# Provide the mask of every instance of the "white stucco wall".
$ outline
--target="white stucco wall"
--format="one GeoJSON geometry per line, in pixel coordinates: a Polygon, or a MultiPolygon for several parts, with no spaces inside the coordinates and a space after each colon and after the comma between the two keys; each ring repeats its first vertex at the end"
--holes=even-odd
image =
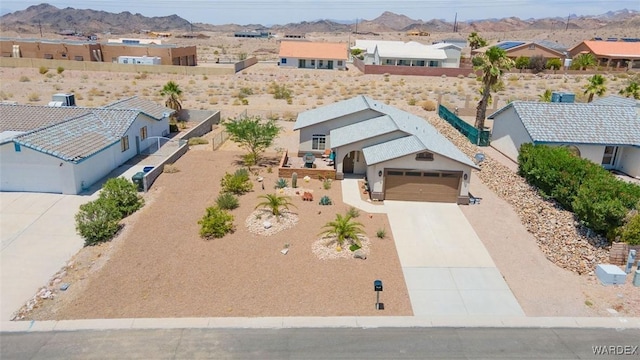
{"type": "Polygon", "coordinates": [[[517,116],[514,109],[511,107],[495,117],[492,130],[491,139],[491,146],[507,156],[512,160],[517,161],[520,146],[525,143],[531,143],[532,140],[522,123],[517,116]]]}
{"type": "Polygon", "coordinates": [[[21,146],[19,152],[15,151],[14,142],[9,142],[0,146],[0,191],[16,191],[37,192],[62,193],[64,183],[73,181],[72,172],[72,164],[66,162],[52,156],[21,146]]]}
{"type": "Polygon", "coordinates": [[[287,68],[299,68],[299,60],[305,60],[305,68],[310,69],[328,69],[328,62],[332,60],[333,64],[332,69],[344,70],[346,67],[346,59],[339,60],[333,59],[308,59],[289,57],[284,58],[280,57],[278,62],[280,67],[287,68]],[[286,58],[286,65],[281,61],[286,58]],[[314,65],[311,64],[312,60],[314,61],[314,65]],[[337,62],[341,61],[340,66],[337,62]],[[322,65],[320,65],[320,61],[322,61],[322,65]]]}
{"type": "Polygon", "coordinates": [[[640,178],[640,147],[623,147],[621,153],[618,158],[618,169],[623,172],[633,177],[640,178]]]}
{"type": "Polygon", "coordinates": [[[309,126],[298,130],[300,132],[299,137],[299,152],[311,152],[317,154],[321,154],[323,150],[312,150],[312,136],[315,134],[322,134],[326,135],[326,143],[327,148],[331,148],[330,137],[329,135],[331,130],[372,118],[383,115],[371,109],[366,109],[366,110],[346,115],[332,120],[328,120],[321,123],[309,126]]]}
{"type": "Polygon", "coordinates": [[[415,154],[411,154],[395,159],[369,166],[367,170],[367,178],[372,192],[381,193],[384,189],[384,181],[383,181],[385,169],[412,169],[421,170],[462,171],[463,175],[462,184],[460,190],[459,196],[468,196],[469,188],[469,184],[471,177],[471,167],[434,153],[434,161],[419,161],[415,160],[415,154]],[[378,171],[382,171],[382,176],[378,176],[378,171]],[[467,180],[464,180],[464,174],[467,174],[467,180]]]}
{"type": "Polygon", "coordinates": [[[456,48],[450,47],[452,48],[448,48],[444,49],[447,59],[446,59],[441,63],[443,68],[459,68],[460,66],[460,62],[461,50],[456,48]]]}

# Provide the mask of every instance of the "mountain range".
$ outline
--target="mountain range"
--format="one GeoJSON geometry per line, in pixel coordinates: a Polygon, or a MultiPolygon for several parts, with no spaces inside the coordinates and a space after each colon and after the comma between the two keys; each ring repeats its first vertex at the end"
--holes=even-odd
{"type": "MultiPolygon", "coordinates": [[[[134,14],[129,12],[113,13],[88,9],[60,8],[47,4],[30,6],[26,9],[9,13],[0,17],[0,31],[13,31],[20,33],[54,32],[71,31],[81,33],[101,33],[108,32],[113,34],[141,32],[145,30],[183,32],[202,31],[225,32],[261,29],[268,29],[274,32],[305,33],[316,32],[391,32],[417,30],[432,32],[452,32],[454,24],[441,19],[415,20],[407,16],[386,11],[373,20],[362,20],[355,23],[325,19],[280,25],[264,26],[259,24],[241,25],[236,24],[216,25],[200,23],[192,23],[176,15],[157,17],[147,17],[138,13],[134,14]]],[[[521,19],[517,17],[473,20],[458,23],[458,32],[503,32],[536,29],[558,30],[567,28],[575,29],[626,28],[640,28],[640,11],[623,9],[599,15],[587,16],[572,15],[567,18],[558,17],[534,19],[521,19]]]]}

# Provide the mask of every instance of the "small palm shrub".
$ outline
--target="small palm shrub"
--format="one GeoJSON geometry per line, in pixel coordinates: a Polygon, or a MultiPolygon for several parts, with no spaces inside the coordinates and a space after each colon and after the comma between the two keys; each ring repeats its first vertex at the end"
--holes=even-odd
{"type": "Polygon", "coordinates": [[[325,190],[329,190],[330,189],[332,184],[331,179],[324,179],[323,182],[323,187],[325,190]]]}
{"type": "Polygon", "coordinates": [[[377,230],[376,235],[379,239],[384,239],[386,236],[386,230],[383,228],[377,230]]]}
{"type": "Polygon", "coordinates": [[[336,218],[323,226],[324,231],[320,234],[327,236],[334,236],[339,246],[344,244],[345,240],[349,240],[353,244],[355,244],[360,247],[362,246],[358,236],[364,232],[361,223],[353,221],[349,215],[342,216],[341,214],[336,214],[336,218]]]}
{"type": "Polygon", "coordinates": [[[275,188],[278,189],[282,189],[288,187],[288,183],[286,179],[282,178],[280,178],[276,181],[275,188]]]}
{"type": "Polygon", "coordinates": [[[253,185],[250,180],[248,172],[244,169],[238,169],[234,174],[226,173],[221,180],[221,186],[223,192],[229,192],[238,195],[243,194],[253,189],[253,185]]]}
{"type": "Polygon", "coordinates": [[[30,81],[29,77],[23,75],[23,77],[22,75],[19,79],[19,82],[30,82],[30,81]]]}
{"type": "Polygon", "coordinates": [[[290,197],[286,196],[279,196],[275,194],[268,194],[262,195],[257,197],[265,200],[256,205],[256,209],[260,207],[268,208],[272,213],[273,215],[277,216],[281,216],[281,209],[284,208],[289,209],[289,205],[295,207],[290,201],[290,197]]]}
{"type": "Polygon", "coordinates": [[[233,232],[235,229],[233,222],[234,216],[230,214],[225,210],[221,209],[217,207],[210,207],[206,209],[206,213],[198,223],[201,227],[200,232],[201,237],[206,238],[204,239],[220,238],[224,237],[227,233],[233,232]]]}
{"type": "Polygon", "coordinates": [[[319,202],[320,205],[332,205],[332,202],[330,198],[326,195],[322,197],[319,202]]]}
{"type": "Polygon", "coordinates": [[[239,207],[239,201],[237,197],[231,193],[222,193],[217,197],[216,202],[217,206],[221,209],[226,210],[231,210],[235,209],[239,207]]]}

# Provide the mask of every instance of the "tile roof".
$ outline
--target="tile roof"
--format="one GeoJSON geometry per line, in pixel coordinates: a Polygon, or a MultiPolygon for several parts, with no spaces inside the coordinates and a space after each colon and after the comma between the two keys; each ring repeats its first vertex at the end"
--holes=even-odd
{"type": "Polygon", "coordinates": [[[401,138],[396,139],[370,146],[362,149],[367,165],[372,165],[421,151],[425,150],[424,146],[416,136],[406,136],[401,138]]]}
{"type": "Polygon", "coordinates": [[[141,113],[160,121],[164,113],[173,111],[144,99],[133,97],[108,105],[103,108],[69,107],[0,104],[0,143],[12,141],[26,147],[55,156],[63,160],[77,162],[93,154],[118,141],[126,132],[141,113]]]}
{"type": "Polygon", "coordinates": [[[496,46],[503,49],[508,53],[527,47],[533,44],[537,47],[553,53],[560,57],[565,56],[566,48],[562,48],[562,45],[556,44],[549,41],[532,41],[505,41],[495,44],[489,45],[476,49],[472,51],[473,54],[486,52],[490,48],[496,46]]]}
{"type": "MultiPolygon", "coordinates": [[[[584,41],[583,43],[597,56],[627,57],[636,59],[640,58],[640,42],[611,41],[584,41]]],[[[570,52],[574,49],[582,44],[582,43],[569,50],[570,52]]]]}
{"type": "Polygon", "coordinates": [[[593,105],[608,105],[640,107],[640,100],[624,97],[612,95],[610,96],[603,97],[595,99],[590,103],[593,105]]]}
{"type": "Polygon", "coordinates": [[[149,100],[135,96],[123,99],[102,107],[106,109],[117,109],[138,110],[158,120],[159,120],[174,113],[174,110],[150,100],[149,100]]]}
{"type": "MultiPolygon", "coordinates": [[[[300,113],[294,126],[294,130],[313,125],[365,110],[372,110],[383,115],[387,115],[399,130],[411,136],[415,140],[390,141],[369,147],[370,158],[365,154],[366,164],[373,164],[382,159],[388,160],[410,154],[414,152],[427,150],[452,159],[466,165],[478,168],[469,158],[425,120],[417,116],[362,95],[353,98],[315,109],[300,113]],[[379,154],[380,150],[388,155],[379,154]],[[420,146],[414,145],[419,142],[420,146]]],[[[366,127],[372,120],[375,125],[380,117],[376,116],[351,125],[362,124],[358,126],[366,127]]],[[[332,137],[330,146],[335,146],[332,137]]]]}
{"type": "Polygon", "coordinates": [[[330,145],[333,147],[338,147],[388,133],[399,130],[394,121],[389,116],[385,115],[379,117],[331,130],[330,133],[330,145]]]}
{"type": "Polygon", "coordinates": [[[141,112],[134,110],[96,110],[74,118],[23,134],[15,138],[15,142],[38,151],[52,155],[63,160],[77,162],[94,154],[120,140],[141,112]]]}
{"type": "Polygon", "coordinates": [[[289,57],[305,59],[316,59],[339,60],[347,61],[348,57],[347,43],[312,42],[304,41],[281,41],[279,55],[281,57],[289,57]]]}
{"type": "Polygon", "coordinates": [[[487,117],[494,120],[507,109],[513,108],[534,142],[545,143],[563,143],[613,145],[625,145],[640,146],[640,120],[633,106],[617,106],[576,103],[551,103],[515,101],[487,117]]]}

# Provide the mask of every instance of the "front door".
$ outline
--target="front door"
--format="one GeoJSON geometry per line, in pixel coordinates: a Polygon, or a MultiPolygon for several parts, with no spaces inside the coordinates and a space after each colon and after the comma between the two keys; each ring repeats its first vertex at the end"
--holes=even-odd
{"type": "Polygon", "coordinates": [[[329,60],[328,63],[328,69],[333,69],[333,61],[329,60]]]}
{"type": "Polygon", "coordinates": [[[614,166],[615,166],[616,157],[618,152],[618,147],[616,146],[605,146],[605,148],[602,161],[602,165],[606,168],[610,168],[614,166]]]}
{"type": "Polygon", "coordinates": [[[354,165],[355,151],[352,151],[345,156],[343,160],[343,173],[353,173],[354,171],[354,165]]]}
{"type": "Polygon", "coordinates": [[[306,61],[303,59],[299,59],[299,68],[306,68],[306,61]]]}

